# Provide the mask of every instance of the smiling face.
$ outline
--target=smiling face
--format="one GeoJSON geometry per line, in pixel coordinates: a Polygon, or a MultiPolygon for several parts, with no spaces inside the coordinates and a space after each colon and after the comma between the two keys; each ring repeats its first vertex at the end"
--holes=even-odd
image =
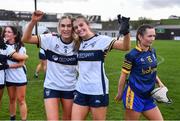
{"type": "Polygon", "coordinates": [[[5,29],[3,35],[6,41],[10,44],[14,44],[15,42],[15,38],[16,36],[14,32],[11,27],[5,27],[5,29]]]}
{"type": "Polygon", "coordinates": [[[72,26],[72,20],[70,18],[66,17],[62,18],[59,22],[58,30],[63,40],[69,42],[72,38],[73,27],[72,26]]]}
{"type": "Polygon", "coordinates": [[[84,40],[86,40],[90,38],[90,36],[91,38],[93,34],[94,35],[90,28],[88,21],[83,17],[81,16],[77,17],[73,22],[73,27],[76,34],[84,40]]]}

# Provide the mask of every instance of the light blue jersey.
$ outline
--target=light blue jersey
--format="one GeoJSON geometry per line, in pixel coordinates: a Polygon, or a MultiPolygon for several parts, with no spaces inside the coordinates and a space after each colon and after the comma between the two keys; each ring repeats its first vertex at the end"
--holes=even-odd
{"type": "MultiPolygon", "coordinates": [[[[0,49],[0,64],[6,63],[7,61],[7,57],[10,57],[14,52],[15,54],[15,50],[10,46],[8,44],[6,49],[0,49]]],[[[4,70],[0,70],[0,85],[4,85],[5,83],[5,71],[4,70]]]]}
{"type": "Polygon", "coordinates": [[[47,68],[45,80],[44,85],[45,88],[54,89],[52,90],[68,91],[72,91],[75,89],[75,85],[77,81],[77,72],[76,68],[77,64],[77,54],[74,50],[74,42],[72,42],[68,44],[63,42],[60,36],[49,34],[44,34],[39,36],[40,43],[40,47],[46,51],[47,63],[47,68]]]}
{"type": "Polygon", "coordinates": [[[107,36],[101,35],[96,35],[91,38],[87,40],[81,42],[81,43],[78,55],[78,65],[79,75],[77,84],[76,89],[79,92],[83,94],[94,95],[99,95],[108,94],[109,88],[109,83],[107,78],[105,74],[104,63],[104,57],[108,49],[111,49],[113,42],[114,42],[113,39],[107,36]]]}
{"type": "MultiPolygon", "coordinates": [[[[15,68],[10,68],[5,70],[6,74],[6,82],[17,83],[25,83],[27,82],[26,71],[26,66],[24,65],[23,67],[15,68]]],[[[18,52],[18,53],[24,55],[22,54],[26,54],[26,49],[25,47],[21,47],[18,52]]],[[[17,61],[12,59],[13,60],[8,59],[7,62],[9,65],[11,64],[15,64],[19,63],[17,61]]],[[[12,46],[14,49],[14,45],[9,45],[12,46]]]]}

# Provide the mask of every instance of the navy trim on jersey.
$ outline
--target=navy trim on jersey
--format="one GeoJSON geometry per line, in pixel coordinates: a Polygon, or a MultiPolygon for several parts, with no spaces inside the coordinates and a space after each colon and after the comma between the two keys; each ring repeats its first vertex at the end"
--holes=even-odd
{"type": "Polygon", "coordinates": [[[27,70],[25,66],[22,66],[24,73],[27,74],[27,70]]]}
{"type": "Polygon", "coordinates": [[[46,55],[48,60],[54,62],[67,65],[77,65],[77,56],[76,55],[68,56],[60,55],[49,50],[45,51],[47,52],[46,55]]]}
{"type": "Polygon", "coordinates": [[[81,40],[83,41],[87,41],[90,40],[95,37],[99,36],[100,35],[96,34],[95,35],[85,40],[81,40]]]}
{"type": "Polygon", "coordinates": [[[60,35],[59,37],[61,42],[65,44],[69,44],[73,41],[67,42],[63,41],[62,37],[60,35]]]}
{"type": "Polygon", "coordinates": [[[104,76],[103,69],[103,62],[101,62],[101,73],[102,81],[103,93],[105,96],[106,92],[106,88],[104,76]]]}
{"type": "Polygon", "coordinates": [[[82,50],[84,51],[80,50],[78,53],[78,61],[104,61],[104,52],[101,50],[82,50]]]}

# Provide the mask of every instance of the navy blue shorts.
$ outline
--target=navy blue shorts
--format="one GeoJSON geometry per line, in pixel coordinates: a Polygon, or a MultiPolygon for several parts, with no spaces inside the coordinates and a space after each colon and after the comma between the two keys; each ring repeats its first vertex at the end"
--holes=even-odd
{"type": "Polygon", "coordinates": [[[43,54],[39,52],[39,59],[44,60],[46,60],[47,59],[45,54],[43,54]]]}
{"type": "Polygon", "coordinates": [[[46,88],[44,88],[44,99],[51,98],[60,98],[69,99],[73,99],[74,97],[74,91],[60,91],[46,88]]]}
{"type": "Polygon", "coordinates": [[[77,91],[76,90],[74,97],[74,103],[75,103],[79,105],[93,107],[101,107],[108,106],[109,104],[109,96],[108,94],[104,95],[91,95],[83,94],[77,91]]]}
{"type": "Polygon", "coordinates": [[[3,89],[5,85],[6,84],[0,84],[0,89],[3,89]]]}
{"type": "Polygon", "coordinates": [[[27,82],[22,83],[18,83],[8,82],[7,81],[5,82],[7,87],[14,86],[22,86],[27,85],[27,82]]]}

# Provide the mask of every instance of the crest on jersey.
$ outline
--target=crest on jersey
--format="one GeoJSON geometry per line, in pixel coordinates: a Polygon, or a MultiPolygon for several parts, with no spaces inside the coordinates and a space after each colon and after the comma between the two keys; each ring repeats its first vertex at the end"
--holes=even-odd
{"type": "Polygon", "coordinates": [[[82,48],[86,48],[90,46],[93,48],[95,46],[96,42],[95,40],[94,42],[90,43],[91,44],[85,43],[82,48]]]}
{"type": "Polygon", "coordinates": [[[69,46],[64,46],[64,53],[67,53],[68,47],[69,46]]]}
{"type": "Polygon", "coordinates": [[[51,91],[52,90],[46,89],[45,92],[46,96],[49,96],[51,91]]]}
{"type": "Polygon", "coordinates": [[[55,50],[58,50],[59,46],[57,43],[55,46],[55,50]]]}

